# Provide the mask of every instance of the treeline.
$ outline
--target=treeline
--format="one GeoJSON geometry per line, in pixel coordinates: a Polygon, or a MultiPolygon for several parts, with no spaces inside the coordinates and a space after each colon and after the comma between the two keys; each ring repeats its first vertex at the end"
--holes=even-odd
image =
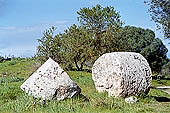
{"type": "Polygon", "coordinates": [[[4,61],[11,61],[12,58],[8,57],[4,58],[6,57],[0,56],[0,63],[2,63],[4,61]]]}
{"type": "Polygon", "coordinates": [[[103,54],[110,52],[125,51],[141,53],[148,61],[153,71],[159,73],[162,68],[162,66],[166,64],[169,60],[166,55],[168,51],[167,49],[160,39],[155,37],[155,35],[153,31],[149,29],[145,29],[133,26],[123,26],[124,22],[120,18],[120,14],[111,6],[107,7],[103,7],[99,5],[94,6],[96,7],[88,8],[82,8],[77,12],[78,16],[79,25],[74,24],[64,31],[64,33],[54,34],[56,28],[52,27],[44,32],[43,38],[38,39],[39,44],[37,48],[37,58],[42,62],[46,61],[49,56],[65,68],[65,69],[70,70],[76,67],[77,70],[83,70],[85,66],[87,67],[91,67],[95,60],[103,54]]]}

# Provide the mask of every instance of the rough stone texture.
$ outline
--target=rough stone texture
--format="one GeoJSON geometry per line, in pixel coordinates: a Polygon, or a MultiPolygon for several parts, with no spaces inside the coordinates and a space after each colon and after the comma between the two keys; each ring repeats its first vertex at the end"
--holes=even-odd
{"type": "Polygon", "coordinates": [[[104,92],[104,91],[108,92],[109,96],[113,96],[117,97],[118,96],[125,97],[131,95],[135,95],[142,92],[146,93],[149,92],[149,87],[150,89],[152,79],[151,77],[152,73],[149,65],[145,58],[141,55],[137,53],[129,52],[115,52],[111,53],[107,53],[98,58],[95,62],[92,68],[92,78],[94,82],[96,88],[98,92],[104,92]]]}
{"type": "Polygon", "coordinates": [[[42,98],[43,100],[47,100],[54,99],[61,100],[66,98],[70,98],[81,93],[81,90],[77,84],[73,82],[69,76],[59,65],[59,64],[54,61],[50,58],[35,72],[21,85],[21,89],[23,90],[30,95],[32,95],[37,98],[42,98]]]}
{"type": "Polygon", "coordinates": [[[138,100],[136,97],[132,96],[125,98],[125,102],[128,103],[133,104],[137,102],[138,100]]]}

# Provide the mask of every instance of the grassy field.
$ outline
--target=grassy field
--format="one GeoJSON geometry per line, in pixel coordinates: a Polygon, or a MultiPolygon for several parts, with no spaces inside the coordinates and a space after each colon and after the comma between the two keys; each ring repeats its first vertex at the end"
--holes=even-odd
{"type": "Polygon", "coordinates": [[[170,80],[153,80],[152,88],[147,96],[143,96],[139,97],[139,101],[134,104],[129,104],[125,103],[124,99],[120,98],[108,97],[107,93],[100,93],[96,92],[94,85],[92,80],[91,73],[83,72],[69,71],[68,73],[73,80],[80,86],[82,90],[82,94],[87,97],[88,101],[81,97],[77,97],[72,99],[68,99],[61,101],[54,100],[48,101],[44,104],[38,100],[26,94],[20,89],[20,85],[37,69],[36,64],[34,60],[28,59],[18,59],[1,63],[0,64],[0,113],[170,113],[170,96],[164,92],[155,89],[156,86],[166,85],[170,85],[170,80]]]}

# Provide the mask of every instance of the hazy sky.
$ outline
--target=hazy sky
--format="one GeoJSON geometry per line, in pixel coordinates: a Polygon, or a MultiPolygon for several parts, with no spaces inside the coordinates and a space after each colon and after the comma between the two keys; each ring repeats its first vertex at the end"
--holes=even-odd
{"type": "MultiPolygon", "coordinates": [[[[170,51],[170,44],[168,44],[169,40],[164,40],[163,36],[160,31],[156,31],[156,26],[154,22],[152,22],[148,12],[148,7],[143,1],[145,0],[0,0],[0,55],[13,55],[18,56],[29,57],[34,55],[36,51],[36,46],[38,45],[37,40],[42,37],[43,31],[53,26],[57,27],[57,32],[61,32],[68,27],[74,23],[78,23],[77,20],[77,11],[84,7],[91,7],[97,4],[101,4],[103,6],[114,6],[116,10],[120,13],[122,19],[125,23],[125,25],[129,25],[139,27],[152,29],[156,34],[156,36],[161,38],[164,43],[169,50],[170,51]]],[[[170,59],[170,52],[168,52],[168,55],[170,59]]]]}

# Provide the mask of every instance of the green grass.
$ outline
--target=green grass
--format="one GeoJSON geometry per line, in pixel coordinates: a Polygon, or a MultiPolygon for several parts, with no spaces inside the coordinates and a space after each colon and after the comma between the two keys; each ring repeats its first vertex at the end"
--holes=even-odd
{"type": "Polygon", "coordinates": [[[36,67],[34,60],[30,59],[21,59],[17,60],[19,59],[15,59],[11,61],[5,61],[7,62],[0,63],[0,77],[4,76],[13,77],[25,77],[29,75],[35,71],[36,67]]]}
{"type": "MultiPolygon", "coordinates": [[[[30,59],[24,59],[22,60],[17,60],[0,63],[0,75],[1,73],[0,82],[0,113],[166,113],[170,112],[170,102],[160,102],[156,99],[166,98],[170,99],[170,95],[166,94],[166,93],[156,89],[152,88],[149,93],[145,98],[140,97],[138,102],[134,104],[129,104],[125,103],[124,99],[120,98],[108,97],[107,93],[100,93],[96,92],[95,87],[92,80],[91,73],[83,72],[69,71],[68,73],[73,80],[80,86],[82,90],[82,94],[87,97],[88,101],[85,101],[84,98],[78,97],[61,101],[54,100],[50,101],[46,101],[46,104],[42,104],[39,99],[36,99],[26,94],[20,89],[20,85],[36,70],[34,61],[30,59]]],[[[161,80],[159,81],[153,80],[153,87],[160,85],[170,85],[169,80],[161,80]]]]}

